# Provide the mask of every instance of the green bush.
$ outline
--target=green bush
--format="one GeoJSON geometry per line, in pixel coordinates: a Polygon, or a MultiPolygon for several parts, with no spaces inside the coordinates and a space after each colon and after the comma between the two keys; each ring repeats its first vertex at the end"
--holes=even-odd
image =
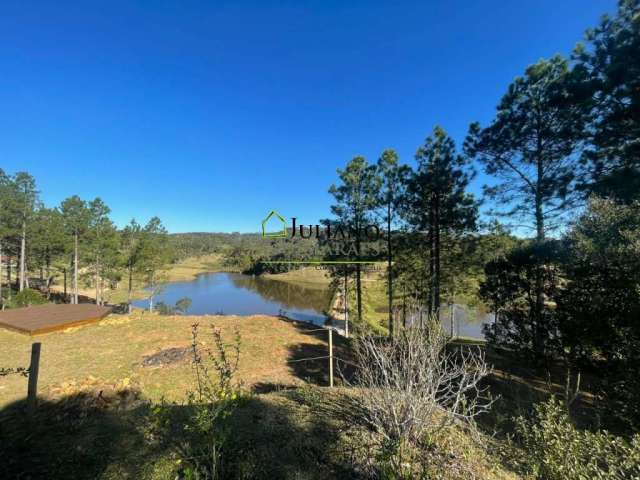
{"type": "Polygon", "coordinates": [[[46,299],[39,291],[32,289],[27,288],[20,292],[15,295],[11,300],[9,304],[9,308],[15,308],[24,307],[32,305],[38,305],[47,303],[46,299]]]}
{"type": "Polygon", "coordinates": [[[640,435],[636,434],[630,442],[604,431],[595,432],[578,430],[571,421],[564,405],[553,396],[549,401],[538,405],[532,419],[516,418],[516,429],[521,446],[524,450],[522,464],[526,473],[537,479],[553,480],[622,479],[640,479],[640,435]]]}

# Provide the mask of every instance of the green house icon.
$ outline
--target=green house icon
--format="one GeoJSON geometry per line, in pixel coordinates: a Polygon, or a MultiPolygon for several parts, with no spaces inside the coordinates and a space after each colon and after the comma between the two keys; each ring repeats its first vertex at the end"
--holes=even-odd
{"type": "Polygon", "coordinates": [[[287,233],[286,222],[284,218],[273,209],[262,222],[262,237],[286,237],[287,233]],[[274,216],[277,220],[278,227],[282,226],[280,230],[273,232],[267,232],[267,224],[274,216]]]}

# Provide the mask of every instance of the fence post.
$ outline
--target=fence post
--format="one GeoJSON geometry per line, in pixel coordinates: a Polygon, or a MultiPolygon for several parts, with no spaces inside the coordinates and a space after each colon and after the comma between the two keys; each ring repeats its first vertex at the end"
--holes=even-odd
{"type": "Polygon", "coordinates": [[[349,339],[349,323],[348,300],[348,276],[346,272],[346,267],[345,270],[345,275],[344,296],[345,300],[344,304],[345,308],[345,337],[349,339]]]}
{"type": "Polygon", "coordinates": [[[39,366],[41,347],[41,343],[37,342],[32,344],[31,357],[31,361],[29,369],[27,400],[28,413],[33,414],[35,411],[37,403],[37,386],[39,370],[39,366]]]}
{"type": "Polygon", "coordinates": [[[328,331],[329,339],[329,375],[330,387],[334,387],[333,365],[333,343],[332,336],[333,338],[332,332],[334,331],[330,328],[328,331]]]}

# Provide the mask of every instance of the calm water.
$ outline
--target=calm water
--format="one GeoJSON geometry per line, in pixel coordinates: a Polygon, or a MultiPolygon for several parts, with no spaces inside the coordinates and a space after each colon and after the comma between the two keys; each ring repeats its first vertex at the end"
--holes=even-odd
{"type": "MultiPolygon", "coordinates": [[[[276,315],[282,312],[289,318],[323,325],[326,318],[323,312],[327,310],[330,302],[329,292],[323,289],[310,288],[257,276],[244,275],[235,273],[218,272],[198,275],[193,281],[167,283],[161,293],[155,297],[154,302],[160,301],[173,306],[177,300],[188,296],[193,302],[187,313],[194,315],[214,314],[245,315],[261,314],[276,315]]],[[[134,301],[134,305],[144,308],[148,306],[148,300],[134,301]]]]}
{"type": "MultiPolygon", "coordinates": [[[[281,313],[292,319],[314,323],[320,325],[324,324],[327,318],[324,313],[329,308],[330,296],[326,289],[310,288],[283,281],[273,280],[264,277],[222,272],[198,275],[195,280],[189,281],[167,283],[161,293],[155,297],[154,302],[160,301],[172,306],[181,298],[188,297],[193,301],[187,313],[194,315],[217,314],[240,315],[251,315],[255,314],[276,315],[281,313]]],[[[455,320],[453,328],[453,335],[482,339],[482,324],[494,322],[492,314],[474,314],[461,305],[455,305],[455,320]]],[[[441,322],[447,332],[451,332],[450,310],[448,306],[443,306],[441,313],[441,322]]],[[[139,307],[148,308],[148,301],[140,300],[133,303],[139,307]]]]}

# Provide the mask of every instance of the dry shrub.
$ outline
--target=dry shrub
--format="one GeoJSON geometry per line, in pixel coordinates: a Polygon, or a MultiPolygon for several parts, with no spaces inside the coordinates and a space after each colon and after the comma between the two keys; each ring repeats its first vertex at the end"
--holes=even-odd
{"type": "Polygon", "coordinates": [[[374,475],[390,478],[430,478],[437,471],[446,471],[445,465],[466,468],[457,459],[448,439],[460,431],[473,434],[469,438],[477,438],[474,417],[489,410],[492,402],[480,387],[480,381],[490,372],[480,347],[452,346],[437,320],[431,318],[423,325],[401,330],[393,339],[366,334],[358,338],[354,346],[355,373],[348,385],[352,387],[348,393],[331,397],[319,403],[322,410],[343,420],[347,425],[364,427],[369,432],[356,443],[364,443],[369,462],[368,467],[374,475]]]}

